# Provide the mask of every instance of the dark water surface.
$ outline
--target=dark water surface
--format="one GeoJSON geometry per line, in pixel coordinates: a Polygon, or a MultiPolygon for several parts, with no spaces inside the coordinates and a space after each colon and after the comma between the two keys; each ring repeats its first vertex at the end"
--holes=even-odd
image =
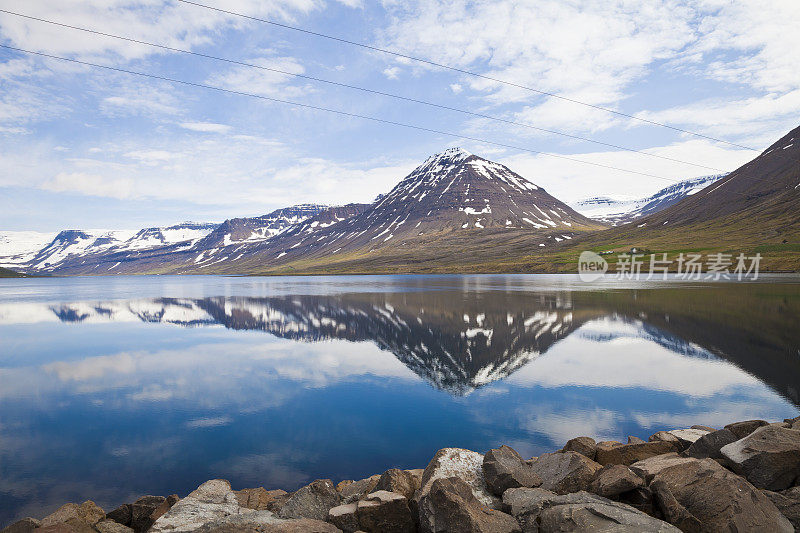
{"type": "Polygon", "coordinates": [[[227,478],[237,488],[257,486],[292,489],[317,478],[356,479],[394,467],[423,468],[436,450],[450,445],[482,451],[505,442],[527,456],[561,447],[567,439],[580,435],[616,440],[699,423],[715,426],[752,418],[778,419],[797,416],[800,403],[800,277],[768,276],[754,283],[642,282],[584,284],[571,276],[505,276],[396,276],[261,278],[191,277],[126,277],[0,280],[0,527],[23,515],[41,517],[68,501],[92,499],[107,510],[144,494],[185,494],[209,478],[227,478]]]}

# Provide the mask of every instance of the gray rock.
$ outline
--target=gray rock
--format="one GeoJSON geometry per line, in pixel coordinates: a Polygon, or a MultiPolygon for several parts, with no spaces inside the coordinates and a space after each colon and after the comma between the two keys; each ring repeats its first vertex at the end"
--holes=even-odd
{"type": "Polygon", "coordinates": [[[560,494],[564,494],[587,489],[602,466],[578,452],[557,452],[541,455],[531,466],[532,470],[542,481],[541,488],[560,494]]]}
{"type": "Polygon", "coordinates": [[[639,476],[644,478],[646,483],[650,483],[655,475],[664,469],[670,467],[680,464],[691,462],[693,459],[680,456],[676,453],[671,453],[653,457],[634,463],[630,466],[631,470],[639,476]]]}
{"type": "Polygon", "coordinates": [[[622,465],[608,465],[599,471],[592,482],[589,487],[589,491],[604,497],[613,498],[627,492],[645,487],[644,479],[632,471],[628,466],[622,465]]]}
{"type": "Polygon", "coordinates": [[[656,480],[649,486],[653,493],[655,503],[665,520],[679,528],[682,531],[688,533],[698,533],[702,531],[702,523],[683,506],[677,500],[663,480],[656,480]]]}
{"type": "Polygon", "coordinates": [[[687,429],[680,429],[668,431],[668,433],[676,437],[684,448],[688,448],[692,443],[710,431],[693,428],[687,429]]]}
{"type": "Polygon", "coordinates": [[[497,449],[489,450],[484,457],[482,468],[484,479],[490,491],[497,496],[501,496],[508,488],[527,487],[539,487],[542,483],[542,479],[533,471],[532,466],[525,461],[516,451],[504,445],[497,449]]]}
{"type": "Polygon", "coordinates": [[[430,486],[428,491],[419,501],[419,523],[420,531],[424,533],[452,532],[475,533],[512,533],[521,532],[518,522],[511,516],[483,505],[474,495],[472,487],[458,477],[438,478],[430,486]]]}
{"type": "Polygon", "coordinates": [[[718,430],[715,428],[703,425],[694,425],[690,427],[692,428],[690,429],[704,430],[702,431],[713,432],[718,430]]]}
{"type": "Polygon", "coordinates": [[[35,529],[41,526],[41,522],[38,520],[30,517],[26,517],[8,526],[0,531],[0,533],[31,533],[35,529]]]}
{"type": "Polygon", "coordinates": [[[342,503],[352,503],[359,500],[368,494],[374,491],[382,475],[374,475],[357,481],[342,482],[337,485],[337,489],[341,495],[342,503]]]}
{"type": "Polygon", "coordinates": [[[341,496],[329,479],[315,481],[297,490],[280,508],[277,515],[282,518],[306,518],[320,520],[325,520],[330,509],[341,504],[341,496]]]}
{"type": "Polygon", "coordinates": [[[150,529],[148,533],[177,533],[194,531],[205,524],[234,515],[254,512],[253,510],[241,508],[235,495],[228,481],[218,479],[208,481],[203,484],[185,498],[176,503],[162,516],[158,518],[150,529]]]}
{"type": "Polygon", "coordinates": [[[590,437],[583,436],[570,439],[562,449],[563,452],[572,451],[579,453],[593,460],[595,459],[596,449],[596,441],[590,437]]]}
{"type": "Polygon", "coordinates": [[[656,442],[660,441],[667,442],[671,442],[676,444],[680,444],[681,442],[677,437],[666,431],[659,431],[649,437],[648,442],[656,442]]]}
{"type": "Polygon", "coordinates": [[[775,491],[788,488],[793,485],[800,475],[800,431],[778,427],[773,425],[768,425],[759,428],[746,437],[722,447],[721,454],[729,461],[733,470],[743,476],[756,487],[775,491]]]}
{"type": "Polygon", "coordinates": [[[369,494],[367,498],[357,503],[357,517],[361,530],[370,533],[412,533],[416,532],[416,525],[409,508],[407,498],[397,493],[382,490],[369,494]]]}
{"type": "Polygon", "coordinates": [[[360,528],[357,515],[358,504],[357,502],[351,503],[340,505],[330,509],[327,520],[338,528],[347,533],[352,533],[359,530],[360,528]]]}
{"type": "Polygon", "coordinates": [[[761,420],[750,420],[748,421],[742,421],[726,425],[724,428],[732,432],[739,439],[744,438],[760,427],[768,425],[768,422],[761,420]]]}
{"type": "Polygon", "coordinates": [[[559,495],[540,488],[519,488],[507,490],[503,497],[504,505],[518,521],[524,533],[573,532],[583,531],[632,532],[647,531],[677,533],[678,529],[631,507],[584,491],[563,495],[559,495]]]}
{"type": "Polygon", "coordinates": [[[276,517],[271,511],[251,511],[243,514],[233,515],[215,520],[205,524],[194,531],[198,533],[340,533],[339,529],[333,525],[322,521],[310,519],[283,519],[276,517]]]}
{"type": "Polygon", "coordinates": [[[727,429],[717,430],[704,435],[691,444],[684,452],[687,456],[699,459],[707,458],[718,459],[724,459],[720,451],[722,447],[734,442],[738,439],[734,433],[727,429]]]}
{"type": "Polygon", "coordinates": [[[613,464],[618,464],[629,465],[641,460],[668,453],[679,451],[674,443],[663,441],[655,441],[653,442],[647,442],[627,444],[610,448],[597,447],[596,461],[602,465],[613,464]]]}
{"type": "MultiPolygon", "coordinates": [[[[789,522],[769,499],[744,479],[727,470],[711,459],[701,459],[686,458],[685,462],[661,469],[655,476],[652,483],[658,491],[657,499],[661,501],[666,499],[663,495],[669,494],[693,517],[702,524],[701,531],[751,531],[792,532],[793,528],[789,522]]],[[[662,509],[665,515],[675,520],[676,513],[662,509]]]]}
{"type": "Polygon", "coordinates": [[[415,492],[419,489],[421,477],[417,477],[412,473],[408,471],[397,469],[390,469],[383,473],[373,491],[386,491],[400,494],[407,499],[413,498],[415,492]]]}
{"type": "Polygon", "coordinates": [[[420,488],[415,494],[414,499],[417,503],[429,492],[432,485],[436,480],[451,477],[458,477],[468,485],[476,499],[483,505],[493,508],[500,508],[501,500],[490,492],[484,480],[482,465],[484,456],[476,452],[458,448],[445,448],[438,451],[423,472],[420,488]]]}
{"type": "Polygon", "coordinates": [[[800,530],[800,487],[795,487],[782,492],[762,491],[776,506],[779,510],[792,524],[796,530],[800,530]]]}
{"type": "Polygon", "coordinates": [[[99,533],[134,533],[133,529],[127,526],[118,523],[110,519],[104,519],[96,523],[94,527],[99,533]]]}

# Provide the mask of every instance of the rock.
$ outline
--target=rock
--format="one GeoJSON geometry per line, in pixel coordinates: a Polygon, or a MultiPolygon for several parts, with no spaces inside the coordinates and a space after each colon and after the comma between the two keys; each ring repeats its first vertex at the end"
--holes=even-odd
{"type": "Polygon", "coordinates": [[[562,449],[563,452],[572,451],[579,453],[593,460],[595,459],[596,448],[596,444],[595,440],[589,437],[582,436],[580,437],[574,438],[568,441],[562,449]]]}
{"type": "Polygon", "coordinates": [[[131,504],[124,504],[106,514],[106,518],[107,518],[123,525],[130,526],[132,516],[131,511],[131,504]]]}
{"type": "Polygon", "coordinates": [[[762,491],[776,506],[781,513],[792,523],[796,530],[800,530],[800,487],[796,487],[782,492],[762,491]]]}
{"type": "Polygon", "coordinates": [[[411,469],[409,470],[404,470],[411,475],[417,480],[417,484],[420,485],[421,483],[422,476],[424,472],[424,469],[411,469]]]}
{"type": "Polygon", "coordinates": [[[337,487],[337,489],[341,495],[342,503],[351,503],[360,500],[361,498],[374,491],[377,484],[381,477],[380,475],[372,475],[374,476],[357,481],[352,481],[343,486],[345,482],[341,482],[337,487]]]}
{"type": "Polygon", "coordinates": [[[330,509],[327,520],[338,528],[347,533],[352,533],[359,530],[360,528],[357,515],[358,503],[347,503],[330,509]]]}
{"type": "Polygon", "coordinates": [[[315,481],[299,489],[281,506],[277,514],[282,518],[307,518],[319,520],[325,520],[330,509],[337,506],[341,503],[341,495],[336,490],[331,480],[325,479],[315,481]]]}
{"type": "Polygon", "coordinates": [[[152,526],[156,519],[164,514],[169,508],[169,506],[163,507],[161,506],[166,503],[166,498],[161,496],[143,496],[130,505],[131,513],[131,520],[129,525],[131,529],[138,533],[142,533],[148,530],[152,526]],[[150,516],[161,507],[160,514],[154,517],[150,516]]]}
{"type": "Polygon", "coordinates": [[[643,478],[634,473],[628,466],[622,465],[608,465],[599,471],[592,482],[589,487],[589,491],[593,493],[604,497],[611,498],[615,497],[627,492],[644,487],[645,485],[643,478]]]}
{"type": "Polygon", "coordinates": [[[676,533],[680,531],[673,526],[639,511],[629,506],[583,491],[565,495],[561,495],[539,488],[515,488],[504,492],[503,501],[505,506],[518,521],[525,533],[573,532],[584,531],[632,532],[647,531],[676,533]]]}
{"type": "Polygon", "coordinates": [[[666,431],[659,431],[649,437],[648,442],[657,442],[659,441],[668,442],[679,444],[682,442],[677,437],[666,431]]]}
{"type": "Polygon", "coordinates": [[[664,469],[678,464],[682,464],[693,461],[692,459],[680,456],[675,452],[653,457],[634,463],[630,466],[631,470],[639,476],[644,478],[646,483],[650,483],[655,475],[664,469]]]}
{"type": "Polygon", "coordinates": [[[786,419],[785,418],[784,423],[789,424],[790,429],[799,430],[800,430],[800,417],[796,417],[792,419],[786,419]]]}
{"type": "Polygon", "coordinates": [[[99,533],[134,533],[133,529],[117,522],[113,520],[107,518],[98,522],[94,527],[99,533]]]}
{"type": "Polygon", "coordinates": [[[60,523],[47,526],[36,529],[36,533],[97,533],[93,526],[89,526],[85,524],[81,525],[72,525],[65,523],[60,523]]]}
{"type": "Polygon", "coordinates": [[[634,436],[628,436],[627,440],[627,444],[639,444],[647,442],[638,437],[634,436]]]}
{"type": "Polygon", "coordinates": [[[414,499],[417,503],[428,493],[433,483],[438,479],[450,477],[458,477],[468,485],[476,499],[482,504],[492,508],[498,508],[501,504],[501,500],[490,492],[484,480],[482,467],[484,457],[480,453],[458,448],[445,448],[436,452],[433,458],[424,470],[421,481],[420,488],[414,495],[414,499]]]}
{"type": "Polygon", "coordinates": [[[602,465],[611,464],[618,464],[629,465],[647,458],[672,452],[679,451],[674,443],[663,441],[654,441],[622,445],[608,448],[598,446],[597,450],[596,461],[602,465]]]}
{"type": "Polygon", "coordinates": [[[193,492],[173,505],[164,515],[158,518],[150,529],[148,533],[177,533],[195,530],[204,524],[212,522],[245,512],[250,514],[254,511],[240,507],[228,481],[219,479],[205,482],[193,492]]]}
{"type": "Polygon", "coordinates": [[[712,427],[701,425],[692,425],[690,429],[694,429],[703,431],[712,432],[717,431],[717,429],[712,427]]]}
{"type": "Polygon", "coordinates": [[[730,461],[733,470],[743,476],[756,487],[775,491],[788,488],[793,485],[800,475],[800,431],[778,427],[773,425],[768,425],[759,428],[746,437],[722,447],[721,454],[730,461]]]}
{"type": "Polygon", "coordinates": [[[504,445],[497,449],[489,450],[484,457],[482,468],[484,479],[490,491],[497,496],[501,496],[508,488],[527,487],[539,487],[543,482],[534,472],[531,465],[524,461],[520,455],[510,447],[504,445]]]}
{"type": "Polygon", "coordinates": [[[688,533],[699,533],[702,529],[702,523],[682,505],[677,500],[671,492],[666,484],[663,480],[658,480],[649,485],[653,492],[655,503],[665,520],[679,528],[682,531],[688,533]]]}
{"type": "Polygon", "coordinates": [[[542,481],[541,487],[559,494],[564,494],[586,489],[593,480],[597,472],[601,469],[601,465],[581,454],[576,452],[558,452],[541,455],[532,465],[532,470],[542,481]]]}
{"type": "Polygon", "coordinates": [[[414,494],[419,488],[419,483],[422,477],[417,478],[412,472],[396,469],[390,469],[383,473],[373,491],[386,491],[400,494],[407,499],[413,498],[414,494]]]}
{"type": "Polygon", "coordinates": [[[35,529],[41,526],[41,522],[38,520],[30,517],[26,517],[6,527],[0,531],[0,533],[30,533],[35,529]]]}
{"type": "Polygon", "coordinates": [[[271,511],[250,511],[243,514],[233,515],[215,520],[204,525],[195,530],[198,533],[338,533],[341,531],[333,525],[319,520],[307,519],[283,519],[276,517],[271,511]]]}
{"type": "MultiPolygon", "coordinates": [[[[686,458],[685,462],[664,468],[656,474],[651,484],[658,490],[657,498],[660,503],[670,500],[666,496],[670,494],[687,512],[682,518],[689,523],[694,523],[689,514],[702,524],[701,531],[751,531],[792,532],[793,528],[789,522],[778,510],[768,497],[756,489],[744,479],[727,470],[711,459],[699,459],[686,458]]],[[[665,516],[670,516],[675,521],[682,512],[670,504],[661,509],[665,516]]]]}
{"type": "Polygon", "coordinates": [[[728,444],[734,442],[738,439],[734,433],[727,429],[717,430],[704,435],[691,444],[684,452],[687,456],[699,459],[706,458],[719,459],[723,459],[720,449],[728,444]]]}
{"type": "Polygon", "coordinates": [[[281,506],[290,496],[285,490],[267,490],[261,486],[257,488],[245,489],[234,492],[240,507],[256,510],[273,510],[274,503],[279,502],[281,506]]]}
{"type": "Polygon", "coordinates": [[[70,527],[75,531],[91,531],[93,525],[105,517],[105,512],[92,501],[87,501],[79,505],[71,503],[62,506],[58,510],[41,520],[41,527],[44,528],[61,524],[65,524],[70,527]]]}
{"type": "Polygon", "coordinates": [[[691,445],[695,441],[707,433],[709,431],[697,429],[680,429],[667,432],[677,438],[684,449],[691,445]]]}
{"type": "Polygon", "coordinates": [[[761,420],[750,420],[746,421],[738,422],[726,425],[724,428],[732,432],[739,439],[744,438],[760,427],[768,425],[768,422],[761,420]]]}
{"type": "Polygon", "coordinates": [[[416,532],[416,525],[409,508],[407,498],[399,494],[383,490],[379,490],[368,495],[366,499],[357,502],[357,517],[361,530],[370,533],[412,533],[416,532]]]}
{"type": "Polygon", "coordinates": [[[520,526],[513,517],[499,511],[486,507],[475,497],[473,488],[459,477],[436,478],[430,485],[429,489],[419,502],[419,512],[420,530],[424,533],[449,532],[478,533],[504,533],[521,532],[520,526]]]}

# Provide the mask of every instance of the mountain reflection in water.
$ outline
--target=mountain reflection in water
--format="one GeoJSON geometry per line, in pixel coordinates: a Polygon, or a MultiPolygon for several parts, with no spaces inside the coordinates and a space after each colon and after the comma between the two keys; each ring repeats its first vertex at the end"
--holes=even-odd
{"type": "Polygon", "coordinates": [[[800,402],[800,284],[705,285],[643,290],[511,290],[448,286],[422,278],[412,290],[366,290],[338,293],[231,296],[131,297],[141,280],[115,281],[107,299],[76,298],[69,290],[17,299],[0,298],[0,526],[24,515],[42,516],[64,502],[92,498],[107,509],[146,493],[184,494],[209,478],[223,477],[238,487],[294,488],[316,478],[354,479],[396,467],[424,467],[436,449],[454,445],[482,451],[505,442],[529,456],[560,447],[577,434],[612,440],[697,423],[719,426],[735,420],[796,416],[800,402]]]}

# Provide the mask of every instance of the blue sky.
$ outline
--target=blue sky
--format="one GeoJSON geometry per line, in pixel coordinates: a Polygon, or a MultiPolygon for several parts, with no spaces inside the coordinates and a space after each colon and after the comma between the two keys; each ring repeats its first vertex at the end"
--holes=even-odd
{"type": "MultiPolygon", "coordinates": [[[[292,203],[368,201],[390,188],[429,155],[455,145],[506,165],[567,202],[594,195],[642,196],[669,184],[665,181],[501,147],[79,65],[0,49],[0,230],[54,231],[65,228],[135,228],[189,220],[208,221],[261,214],[292,203]]],[[[402,52],[760,149],[796,126],[800,104],[800,71],[796,65],[800,41],[800,4],[794,0],[731,2],[721,0],[609,2],[495,0],[491,1],[207,0],[207,4],[402,52]]],[[[516,88],[178,2],[148,0],[2,1],[0,8],[54,21],[425,100],[730,171],[757,153],[669,130],[516,88]]],[[[581,142],[528,129],[260,70],[162,50],[0,13],[0,44],[163,76],[381,118],[639,171],[676,181],[714,171],[581,142]]]]}

